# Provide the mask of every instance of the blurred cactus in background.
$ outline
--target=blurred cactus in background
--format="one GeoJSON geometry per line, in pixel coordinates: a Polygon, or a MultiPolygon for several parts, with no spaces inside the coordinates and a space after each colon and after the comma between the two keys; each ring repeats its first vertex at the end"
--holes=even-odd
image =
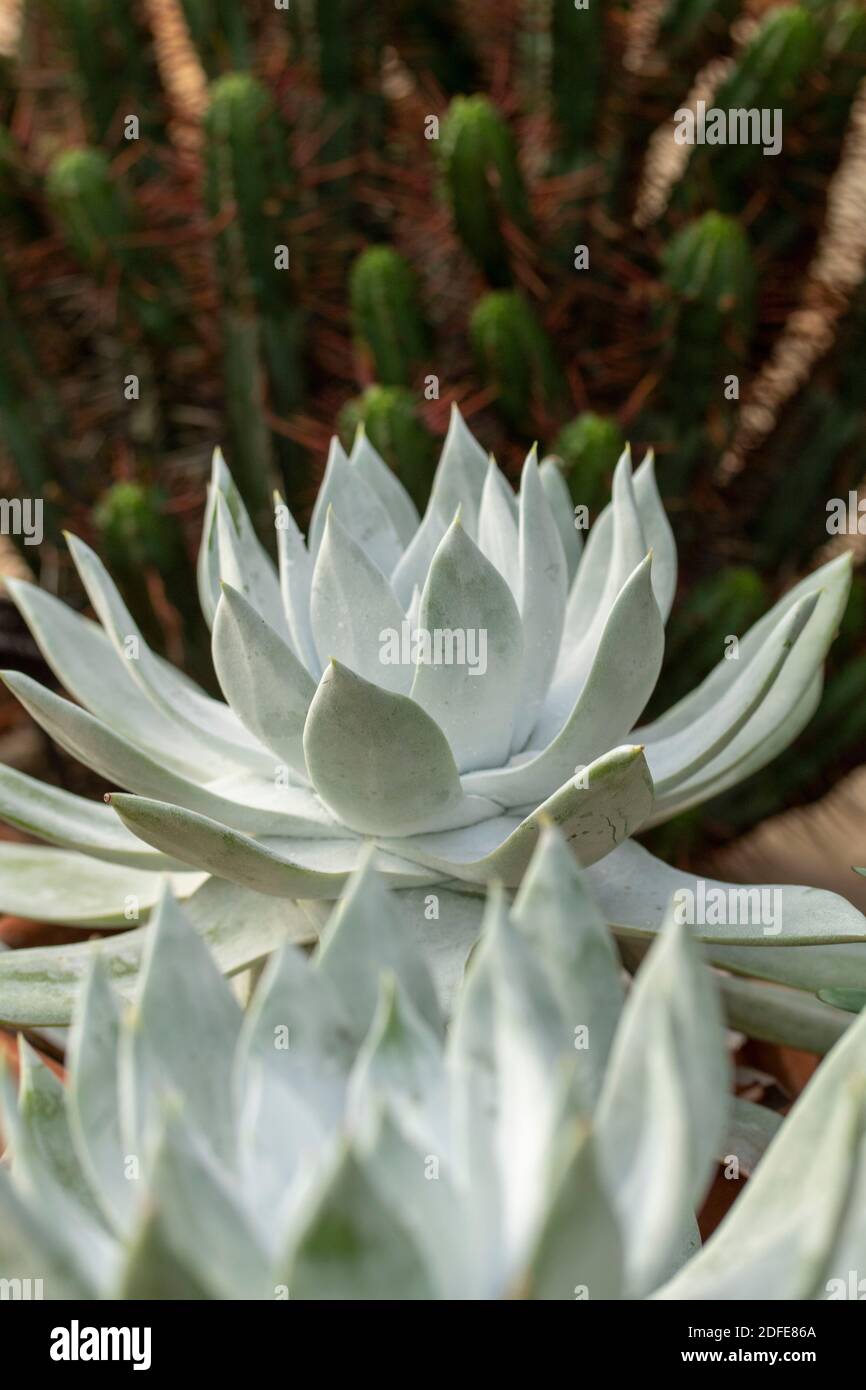
{"type": "MultiPolygon", "coordinates": [[[[7,494],[40,495],[53,505],[45,545],[28,559],[60,593],[69,587],[69,566],[56,538],[69,519],[104,550],[123,544],[140,559],[148,582],[127,579],[128,604],[144,626],[184,629],[187,569],[166,559],[183,534],[188,558],[200,485],[219,442],[269,545],[271,486],[279,483],[298,516],[308,516],[335,416],[348,449],[359,426],[424,508],[439,435],[456,400],[514,480],[533,440],[556,455],[573,502],[597,511],[625,440],[639,457],[651,445],[680,542],[683,579],[669,634],[685,689],[720,657],[719,644],[809,567],[827,540],[825,500],[857,488],[866,475],[863,380],[866,357],[866,241],[857,190],[866,184],[862,139],[866,93],[866,9],[856,0],[803,0],[801,4],[700,0],[574,5],[573,0],[453,0],[427,7],[400,0],[293,0],[287,8],[235,0],[154,0],[123,7],[106,0],[30,0],[0,62],[0,474],[7,494]],[[781,109],[783,142],[775,156],[755,144],[678,145],[674,118],[701,100],[708,106],[781,109]]],[[[840,763],[855,758],[866,694],[866,639],[853,627],[815,720],[840,763]]],[[[798,770],[791,764],[772,796],[804,796],[819,776],[819,744],[798,770]]],[[[742,828],[759,801],[745,794],[709,809],[719,826],[742,828]]]]}
{"type": "Polygon", "coordinates": [[[347,402],[340,414],[339,429],[342,443],[350,451],[361,427],[373,446],[400,478],[419,510],[423,512],[428,498],[438,453],[436,440],[419,417],[412,394],[404,388],[371,386],[360,397],[347,402]]]}
{"type": "Polygon", "coordinates": [[[133,482],[119,482],[112,485],[97,501],[93,510],[93,522],[101,551],[116,577],[126,602],[138,617],[145,637],[159,647],[165,647],[166,628],[175,618],[167,614],[168,594],[179,607],[176,620],[185,628],[188,640],[197,627],[194,579],[179,521],[168,511],[168,498],[159,487],[133,482]]]}
{"type": "MultiPolygon", "coordinates": [[[[262,519],[269,509],[271,492],[270,447],[261,426],[253,426],[253,415],[262,415],[262,374],[266,374],[273,408],[283,417],[292,413],[303,400],[303,338],[302,317],[294,286],[289,221],[294,210],[286,132],[266,88],[250,74],[231,73],[214,81],[205,120],[206,148],[206,199],[208,212],[220,229],[215,240],[222,306],[229,416],[233,426],[231,445],[232,462],[243,493],[254,515],[262,519]]],[[[298,462],[297,453],[285,440],[277,444],[286,488],[292,486],[291,469],[298,462]]]]}
{"type": "Polygon", "coordinates": [[[561,382],[554,348],[533,310],[523,296],[514,291],[494,291],[481,298],[471,314],[470,336],[481,379],[495,388],[497,405],[503,416],[516,429],[526,434],[538,403],[544,408],[552,407],[561,392],[561,382]]]}
{"type": "Polygon", "coordinates": [[[184,17],[205,71],[212,76],[228,70],[248,67],[253,55],[253,51],[243,5],[239,0],[181,0],[184,17]]]}
{"type": "Polygon", "coordinates": [[[505,285],[510,279],[507,233],[509,223],[526,232],[529,226],[528,201],[513,135],[493,104],[486,97],[455,98],[448,110],[441,128],[441,154],[444,178],[456,230],[467,250],[493,285],[505,285]]]}
{"type": "Polygon", "coordinates": [[[613,471],[626,443],[621,429],[615,420],[600,416],[592,412],[583,412],[561,429],[553,445],[553,453],[561,462],[561,468],[574,503],[588,507],[590,520],[594,519],[609,499],[613,471]]]}
{"type": "Polygon", "coordinates": [[[361,254],[353,265],[350,278],[350,299],[354,330],[358,340],[371,355],[378,379],[385,385],[406,385],[430,346],[428,330],[422,315],[414,275],[406,260],[389,246],[373,246],[361,254]]]}

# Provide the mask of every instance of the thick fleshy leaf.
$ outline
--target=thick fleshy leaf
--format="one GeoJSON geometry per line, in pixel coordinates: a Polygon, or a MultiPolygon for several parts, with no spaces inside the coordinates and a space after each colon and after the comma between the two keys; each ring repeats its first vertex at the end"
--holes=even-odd
{"type": "Polygon", "coordinates": [[[114,1287],[109,1292],[109,1296],[122,1300],[143,1301],[162,1300],[166,1301],[205,1300],[212,1296],[205,1282],[179,1260],[172,1247],[171,1233],[166,1229],[166,1220],[160,1211],[153,1207],[146,1207],[124,1252],[125,1257],[114,1287]]]}
{"type": "Polygon", "coordinates": [[[328,513],[312,579],[310,601],[312,627],[317,651],[322,662],[336,659],[366,680],[401,694],[408,694],[414,672],[408,651],[402,659],[404,613],[386,577],[354,540],[331,509],[328,513]],[[392,648],[397,645],[396,660],[392,648]]]}
{"type": "MultiPolygon", "coordinates": [[[[126,927],[148,913],[158,900],[165,875],[127,868],[57,849],[3,841],[0,845],[0,909],[5,913],[68,926],[91,926],[97,928],[126,927]]],[[[201,874],[187,872],[172,876],[173,887],[182,896],[188,896],[203,882],[201,874]]],[[[0,957],[0,981],[9,967],[9,961],[0,957]]]]}
{"type": "Polygon", "coordinates": [[[818,707],[823,690],[823,671],[818,669],[802,696],[766,738],[733,761],[723,756],[659,800],[659,819],[666,820],[721,793],[729,787],[745,780],[772,760],[793,742],[811,719],[818,707]]]}
{"type": "Polygon", "coordinates": [[[587,678],[562,729],[545,751],[507,767],[468,775],[463,779],[466,791],[488,796],[510,807],[545,798],[580,768],[625,740],[654,689],[661,665],[664,645],[664,632],[651,584],[652,557],[646,556],[620,591],[601,635],[587,678]]]}
{"type": "Polygon", "coordinates": [[[136,1198],[135,1184],[130,1179],[124,1165],[125,1151],[120,1130],[118,1059],[120,1016],[118,1000],[110,985],[105,960],[97,950],[92,956],[92,966],[83,982],[80,1003],[74,1018],[69,1040],[68,1067],[69,1122],[77,1151],[93,1192],[113,1228],[122,1232],[129,1225],[136,1198]]]}
{"type": "Polygon", "coordinates": [[[622,1290],[622,1249],[617,1219],[600,1175],[598,1159],[591,1133],[576,1124],[571,1131],[550,1177],[544,1217],[524,1277],[516,1291],[518,1296],[535,1300],[573,1301],[577,1299],[608,1300],[620,1297],[622,1290]]]}
{"type": "Polygon", "coordinates": [[[496,1083],[495,1142],[501,1180],[502,1205],[501,1210],[504,1271],[512,1277],[523,1268],[542,1215],[546,1179],[562,1117],[570,1079],[568,1044],[572,1039],[557,1016],[557,1003],[547,977],[529,943],[516,931],[503,913],[496,916],[489,948],[492,992],[493,1060],[496,1083]]]}
{"type": "Polygon", "coordinates": [[[63,849],[74,850],[109,863],[158,872],[184,870],[181,863],[146,846],[122,827],[104,803],[89,800],[33,778],[11,767],[0,765],[0,814],[5,821],[25,832],[43,839],[63,849]]]}
{"type": "Polygon", "coordinates": [[[358,1054],[350,1081],[350,1113],[357,1125],[375,1128],[380,1107],[384,1104],[389,1108],[404,1135],[422,1154],[433,1153],[445,1162],[450,1148],[447,1080],[440,1036],[423,1019],[399,987],[392,973],[381,977],[380,996],[369,1034],[358,1054]]]}
{"type": "Polygon", "coordinates": [[[513,816],[487,820],[465,830],[415,836],[383,842],[386,847],[412,861],[467,882],[483,883],[498,879],[508,886],[517,886],[531,858],[543,826],[551,822],[558,826],[581,865],[592,864],[637,830],[649,814],[653,803],[652,784],[641,747],[615,748],[585,768],[579,781],[572,779],[520,822],[513,816]]]}
{"type": "MultiPolygon", "coordinates": [[[[659,931],[672,898],[679,893],[678,906],[694,938],[714,944],[710,959],[721,965],[734,960],[749,961],[740,967],[744,973],[764,975],[765,958],[800,945],[859,942],[866,940],[866,918],[842,897],[825,890],[790,885],[751,887],[698,877],[669,867],[632,841],[619,847],[589,870],[588,883],[609,925],[629,935],[647,936],[659,931]],[[762,950],[743,955],[729,952],[727,946],[761,946],[762,950]],[[692,916],[709,920],[688,920],[692,916]]],[[[783,976],[765,975],[785,981],[783,976]]]]}
{"type": "Polygon", "coordinates": [[[430,828],[471,823],[496,809],[480,798],[465,798],[448,741],[436,722],[415,700],[380,688],[333,660],[322,678],[310,708],[304,732],[304,749],[309,773],[317,793],[345,825],[361,834],[404,835],[430,828]]]}
{"type": "Polygon", "coordinates": [[[391,584],[398,602],[408,612],[416,588],[420,591],[425,582],[435,553],[442,540],[453,517],[446,522],[439,511],[431,504],[413,538],[391,576],[391,584]]]}
{"type": "Polygon", "coordinates": [[[613,1048],[596,1116],[600,1161],[623,1232],[627,1284],[631,1297],[646,1296],[664,1273],[704,1193],[726,1122],[728,1068],[721,1014],[712,978],[684,928],[670,918],[639,974],[627,1001],[613,1048]]]}
{"type": "Polygon", "coordinates": [[[18,1122],[14,1148],[13,1172],[17,1179],[23,1168],[34,1191],[38,1191],[45,1176],[52,1185],[57,1184],[70,1199],[72,1205],[102,1225],[102,1215],[90,1183],[73,1145],[66,1102],[66,1092],[62,1083],[20,1034],[19,1051],[21,1066],[18,1100],[18,1122]]]}
{"type": "Polygon", "coordinates": [[[422,1253],[412,1236],[384,1199],[368,1173],[366,1163],[347,1147],[342,1151],[316,1201],[310,1207],[290,1258],[287,1282],[292,1301],[380,1301],[429,1300],[435,1298],[435,1288],[422,1253]]]}
{"type": "Polygon", "coordinates": [[[177,1115],[171,1115],[161,1138],[149,1177],[149,1199],[160,1214],[161,1226],[169,1246],[182,1266],[192,1270],[197,1281],[216,1299],[262,1300],[274,1298],[274,1286],[267,1255],[238,1199],[237,1192],[226,1171],[217,1165],[190,1124],[177,1115]]]}
{"type": "Polygon", "coordinates": [[[569,588],[576,572],[582,551],[582,543],[580,532],[575,528],[573,506],[569,490],[561,471],[553,457],[546,457],[540,464],[539,477],[560,537],[567,566],[567,576],[569,588]]]}
{"type": "Polygon", "coordinates": [[[479,511],[477,546],[480,551],[506,581],[516,601],[520,598],[520,582],[518,532],[518,523],[513,492],[491,455],[489,461],[479,511]]]}
{"type": "MultiPolygon", "coordinates": [[[[727,1021],[730,1027],[757,1039],[804,1050],[824,1056],[835,1044],[853,1020],[843,1010],[826,1003],[801,989],[793,989],[757,980],[724,975],[719,977],[720,992],[727,1021]]],[[[789,948],[795,953],[807,948],[789,948]]],[[[840,948],[826,947],[826,952],[840,948]]]]}
{"type": "Polygon", "coordinates": [[[245,545],[236,528],[226,499],[220,494],[217,503],[217,531],[219,550],[219,566],[220,588],[228,585],[241,594],[255,611],[288,645],[293,645],[283,605],[278,575],[273,563],[260,546],[252,547],[245,545]]]}
{"type": "MultiPolygon", "coordinates": [[[[69,946],[26,948],[0,953],[0,1020],[11,1025],[69,1025],[77,996],[98,951],[113,982],[127,998],[134,990],[149,929],[140,927],[105,940],[80,942],[69,946]]],[[[292,902],[280,901],[244,890],[220,880],[210,879],[185,903],[185,910],[224,974],[232,975],[249,967],[289,940],[309,943],[317,934],[303,911],[292,902]]]]}
{"type": "Polygon", "coordinates": [[[435,1282],[436,1296],[451,1300],[471,1298],[477,1293],[472,1283],[471,1256],[465,1241],[465,1215],[463,1203],[441,1154],[412,1146],[399,1126],[390,1108],[381,1109],[370,1135],[358,1136],[358,1145],[365,1157],[367,1173],[383,1200],[389,1203],[416,1243],[435,1282]]]}
{"type": "MultiPolygon", "coordinates": [[[[266,1067],[283,1086],[289,1087],[303,1098],[313,1112],[335,1125],[342,1113],[346,1083],[356,1053],[350,1015],[333,980],[326,971],[312,969],[304,955],[296,947],[286,946],[269,962],[244,1019],[236,1061],[236,1077],[239,1093],[251,1083],[251,1072],[258,1066],[266,1067]]],[[[250,1131],[247,1136],[257,1148],[257,1135],[250,1131]]]]}
{"type": "MultiPolygon", "coordinates": [[[[15,1191],[9,1174],[0,1167],[0,1279],[28,1281],[41,1280],[41,1297],[50,1301],[65,1301],[96,1297],[98,1291],[93,1280],[94,1271],[87,1268],[82,1252],[70,1251],[60,1232],[52,1228],[49,1214],[31,1201],[26,1201],[15,1191]]],[[[31,1291],[37,1287],[31,1282],[31,1291]]]]}
{"type": "Polygon", "coordinates": [[[482,1298],[501,1295],[504,1264],[502,1211],[503,1207],[502,1181],[497,1159],[493,1121],[498,1110],[499,1081],[495,1045],[494,971],[495,965],[492,944],[497,929],[507,925],[505,896],[496,888],[488,894],[480,943],[471,958],[448,1037],[448,1062],[452,1083],[452,1108],[456,1171],[462,1175],[461,1189],[473,1197],[465,1206],[466,1240],[473,1264],[472,1281],[482,1298]]]}
{"type": "MultiPolygon", "coordinates": [[[[286,849],[275,849],[208,817],[163,802],[114,792],[109,802],[130,831],[158,849],[172,845],[178,857],[193,867],[216,875],[258,893],[289,898],[336,898],[346,879],[346,870],[336,873],[305,867],[291,857],[291,841],[276,840],[286,849]]],[[[310,841],[311,849],[323,842],[310,841]]]]}
{"type": "Polygon", "coordinates": [[[275,514],[281,595],[286,619],[294,648],[311,676],[317,680],[322,671],[313,639],[309,608],[309,601],[313,564],[302,535],[290,511],[279,494],[275,494],[275,514]]]}
{"type": "Polygon", "coordinates": [[[523,639],[520,615],[508,584],[467,535],[459,521],[454,522],[437,548],[422,595],[418,624],[434,644],[433,661],[419,662],[412,687],[412,698],[433,718],[445,734],[460,771],[501,765],[509,755],[523,660],[523,639]],[[442,634],[442,655],[437,659],[435,648],[437,634],[442,634]]]}
{"type": "Polygon", "coordinates": [[[351,466],[338,440],[333,438],[325,472],[313,509],[308,536],[308,548],[314,564],[323,538],[328,510],[332,507],[340,522],[372,562],[376,564],[384,575],[390,575],[400,559],[403,549],[390,515],[374,490],[368,486],[362,474],[351,466]]]}
{"type": "Polygon", "coordinates": [[[227,706],[205,694],[167,663],[161,662],[151,650],[110,577],[96,554],[75,536],[67,535],[69,549],[96,612],[118,655],[128,663],[130,677],[155,706],[182,726],[188,743],[197,752],[200,746],[205,757],[212,757],[215,751],[222,755],[226,769],[261,766],[262,752],[227,706]]]}
{"type": "MultiPolygon", "coordinates": [[[[155,759],[140,751],[108,727],[69,701],[65,701],[20,672],[3,672],[0,676],[34,718],[66,750],[102,776],[113,786],[120,786],[144,797],[169,798],[177,805],[251,833],[327,835],[327,827],[318,827],[306,816],[243,804],[239,799],[222,795],[168,771],[155,759]]],[[[273,779],[273,756],[262,749],[267,774],[273,779]]]]}
{"type": "Polygon", "coordinates": [[[516,710],[512,746],[515,752],[524,746],[534,726],[556,664],[561,639],[568,585],[567,564],[557,526],[541,483],[534,449],[527,458],[522,473],[519,506],[519,529],[517,550],[519,578],[516,594],[523,626],[524,652],[521,691],[516,710]]]}
{"type": "Polygon", "coordinates": [[[488,462],[487,456],[467,427],[457,406],[452,405],[448,430],[432,486],[429,510],[437,513],[445,528],[450,525],[458,508],[462,511],[463,524],[471,537],[477,535],[478,517],[488,462]]]}
{"type": "Polygon", "coordinates": [[[676,789],[685,781],[713,762],[728,747],[763,704],[776,683],[785,679],[785,667],[818,602],[818,594],[805,597],[787,613],[769,636],[763,649],[744,669],[739,679],[729,686],[712,710],[672,737],[647,743],[647,755],[659,798],[676,789]]]}
{"type": "Polygon", "coordinates": [[[374,868],[369,852],[336,907],[320,939],[316,957],[318,968],[335,986],[351,1024],[358,1045],[366,1036],[376,1008],[382,971],[390,970],[421,1017],[437,1032],[441,1030],[441,1015],[431,977],[418,945],[401,916],[401,900],[391,895],[374,868]]]}
{"type": "Polygon", "coordinates": [[[613,478],[610,523],[603,531],[604,549],[599,555],[592,542],[605,514],[593,529],[567,603],[559,662],[532,741],[534,747],[545,747],[561,729],[588,675],[601,634],[619,593],[648,551],[633,486],[630,451],[626,450],[618,463],[613,478]]]}
{"type": "Polygon", "coordinates": [[[217,446],[212,455],[211,477],[208,485],[205,511],[196,568],[197,588],[200,606],[208,628],[212,627],[220,594],[219,581],[219,561],[216,517],[217,501],[220,491],[227,493],[234,486],[221,450],[217,446]]]}
{"type": "Polygon", "coordinates": [[[736,1178],[751,1176],[782,1124],[783,1116],[765,1106],[756,1104],[736,1095],[732,1101],[731,1110],[726,1133],[717,1158],[725,1169],[732,1170],[736,1160],[736,1178]]]}
{"type": "Polygon", "coordinates": [[[663,623],[667,623],[677,588],[677,553],[675,539],[657,487],[653,451],[650,450],[634,474],[633,481],[635,499],[639,510],[644,538],[647,545],[653,552],[653,588],[663,623]]]}
{"type": "Polygon", "coordinates": [[[624,1001],[619,959],[604,921],[586,889],[575,860],[560,835],[547,827],[543,833],[515,900],[512,917],[535,952],[558,1004],[563,1026],[562,1051],[575,1050],[576,1091],[589,1113],[595,1107],[624,1001]]]}
{"type": "Polygon", "coordinates": [[[402,546],[407,547],[419,526],[419,516],[414,503],[400,480],[369,441],[363,425],[359,425],[349,458],[350,464],[376,494],[389,516],[402,546]]]}
{"type": "Polygon", "coordinates": [[[802,580],[784,595],[773,608],[753,625],[739,641],[737,661],[721,660],[700,685],[641,732],[643,737],[655,739],[675,734],[712,708],[749,662],[755,659],[781,618],[807,595],[820,591],[821,600],[810,622],[802,652],[803,664],[811,677],[825,654],[836,631],[850,591],[852,563],[850,552],[845,552],[802,580]]]}
{"type": "MultiPolygon", "coordinates": [[[[105,1285],[116,1259],[114,1246],[93,1204],[81,1201],[88,1191],[72,1151],[63,1105],[62,1086],[24,1044],[22,1048],[22,1085],[25,1091],[19,1099],[5,1067],[0,1073],[0,1091],[2,1095],[2,1132],[12,1158],[12,1181],[17,1191],[37,1210],[51,1231],[58,1258],[85,1283],[96,1289],[105,1285]],[[66,1163],[57,1164],[65,1142],[68,1149],[66,1163]],[[33,1094],[36,1087],[42,1095],[33,1094]]],[[[15,1271],[19,1275],[41,1275],[40,1268],[15,1271]]]]}
{"type": "Polygon", "coordinates": [[[217,775],[225,769],[225,759],[212,750],[192,749],[183,728],[169,715],[156,708],[131,678],[129,661],[118,654],[102,629],[95,622],[78,614],[50,594],[22,581],[8,578],[4,584],[38,644],[43,656],[60,683],[78,703],[130,742],[158,756],[165,767],[194,780],[217,775]]]}
{"type": "Polygon", "coordinates": [[[839,1225],[854,1182],[863,1129],[862,1083],[866,1068],[866,1029],[858,1022],[826,1059],[797,1101],[734,1206],[700,1253],[657,1294],[661,1298],[714,1300],[766,1298],[768,1288],[778,1300],[814,1298],[823,1267],[836,1242],[839,1225]]]}
{"type": "Polygon", "coordinates": [[[255,738],[300,776],[306,777],[306,765],[303,753],[303,727],[316,685],[305,668],[281,637],[243,596],[225,584],[214,621],[212,649],[215,670],[224,694],[235,714],[255,738]]]}
{"type": "Polygon", "coordinates": [[[182,1097],[189,1118],[223,1162],[234,1160],[235,1132],[230,1093],[233,1058],[241,1026],[241,1010],[208,949],[173,898],[167,893],[161,900],[151,924],[134,1011],[123,1023],[120,1048],[121,1118],[125,1142],[142,1165],[162,1129],[166,1103],[174,1096],[182,1097]]]}

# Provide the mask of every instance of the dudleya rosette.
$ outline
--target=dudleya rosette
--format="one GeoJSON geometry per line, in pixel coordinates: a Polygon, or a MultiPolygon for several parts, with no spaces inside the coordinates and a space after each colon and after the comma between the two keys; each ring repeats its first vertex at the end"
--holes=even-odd
{"type": "MultiPolygon", "coordinates": [[[[166,876],[210,941],[225,972],[240,971],[285,939],[314,939],[327,901],[337,898],[370,841],[378,869],[424,921],[431,949],[456,981],[479,930],[484,884],[518,885],[546,819],[558,825],[589,878],[607,921],[629,935],[652,935],[677,889],[697,892],[696,880],[658,862],[629,836],[721,791],[762,766],[797,735],[820,699],[822,663],[844,607],[851,577],[847,556],[831,562],[794,588],[740,640],[736,660],[722,659],[704,682],[660,719],[637,726],[662,664],[665,626],[676,588],[676,549],[648,456],[633,473],[628,451],[615,469],[611,498],[582,547],[566,487],[553,460],[526,459],[517,495],[454,410],[424,519],[362,432],[349,458],[334,440],[306,539],[279,500],[275,512],[279,570],[259,543],[221,454],[215,456],[198,567],[200,597],[224,704],[152,652],[96,554],[75,537],[68,541],[98,624],[24,582],[9,584],[14,598],[72,703],[20,673],[5,673],[7,685],[55,740],[105,779],[110,805],[80,799],[7,768],[0,770],[0,815],[56,847],[0,845],[0,909],[73,925],[122,927],[146,920],[166,876]]],[[[721,964],[809,989],[866,984],[865,921],[853,907],[827,892],[788,886],[772,936],[755,920],[695,923],[721,964]]],[[[13,1022],[65,1023],[92,946],[6,952],[0,959],[0,1017],[13,1022]]],[[[135,972],[144,942],[142,928],[114,942],[114,972],[135,972]]]]}
{"type": "Polygon", "coordinates": [[[12,1170],[0,1169],[0,1278],[26,1280],[39,1271],[44,1298],[350,1299],[767,1299],[842,1298],[866,1251],[864,1113],[866,1018],[857,1019],[813,1078],[788,1119],[729,1094],[729,1066],[716,989],[686,926],[669,915],[627,991],[611,937],[562,838],[546,830],[513,904],[492,888],[480,937],[445,1030],[442,1002],[398,892],[388,892],[367,858],[327,922],[312,960],[290,945],[273,956],[245,1013],[170,894],[157,905],[131,1009],[117,994],[98,952],[76,1004],[65,1088],[22,1040],[22,1086],[0,1086],[12,1170]],[[694,1214],[721,1159],[728,1178],[746,1189],[701,1251],[694,1214]]]}

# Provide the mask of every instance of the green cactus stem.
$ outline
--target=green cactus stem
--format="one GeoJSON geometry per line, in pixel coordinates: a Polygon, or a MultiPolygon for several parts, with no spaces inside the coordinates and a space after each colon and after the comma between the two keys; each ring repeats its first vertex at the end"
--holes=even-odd
{"type": "Polygon", "coordinates": [[[46,176],[46,196],[69,248],[85,268],[103,282],[120,270],[120,298],[146,334],[163,340],[171,338],[177,322],[173,304],[175,284],[171,270],[149,251],[135,247],[133,237],[138,223],[131,200],[119,182],[113,177],[108,156],[96,148],[80,147],[63,151],[51,163],[46,176]]]}
{"type": "Polygon", "coordinates": [[[537,407],[550,407],[561,393],[561,382],[552,344],[530,305],[521,295],[513,291],[494,291],[483,297],[474,308],[470,321],[470,338],[480,374],[485,382],[495,387],[497,392],[497,406],[506,420],[525,435],[531,435],[533,418],[537,407]]]}
{"type": "Polygon", "coordinates": [[[503,227],[508,220],[525,230],[529,227],[528,199],[511,131],[492,103],[484,96],[455,97],[442,123],[440,142],[445,183],[457,232],[464,245],[493,285],[504,285],[510,281],[509,255],[503,227]]]}
{"type": "Polygon", "coordinates": [[[180,0],[190,34],[206,72],[213,76],[230,69],[246,68],[251,63],[252,47],[247,23],[240,0],[180,0]]]}
{"type": "MultiPolygon", "coordinates": [[[[286,130],[266,88],[248,73],[231,73],[213,82],[206,120],[206,200],[209,214],[221,223],[216,246],[224,315],[229,390],[247,394],[235,373],[240,361],[248,361],[252,343],[256,339],[267,374],[270,400],[276,413],[286,419],[297,409],[303,398],[303,320],[294,286],[299,272],[288,226],[294,205],[291,171],[286,156],[286,130]]],[[[275,445],[287,489],[294,491],[293,471],[302,466],[298,448],[283,437],[275,445]]],[[[249,402],[233,410],[233,418],[239,422],[249,417],[249,402]]],[[[258,447],[253,452],[260,467],[262,450],[258,447]]],[[[236,438],[236,452],[245,446],[236,438]]],[[[253,374],[262,377],[261,365],[253,374]]]]}
{"type": "Polygon", "coordinates": [[[421,310],[414,273],[403,257],[386,245],[367,248],[356,260],[350,273],[350,297],[354,331],[357,339],[371,353],[378,381],[386,385],[406,385],[411,378],[413,370],[429,349],[429,334],[421,310]]]}
{"type": "Polygon", "coordinates": [[[619,426],[615,420],[588,411],[580,414],[562,428],[554,443],[552,452],[561,460],[562,467],[574,504],[587,506],[592,519],[608,501],[614,468],[625,446],[625,439],[619,426]]]}

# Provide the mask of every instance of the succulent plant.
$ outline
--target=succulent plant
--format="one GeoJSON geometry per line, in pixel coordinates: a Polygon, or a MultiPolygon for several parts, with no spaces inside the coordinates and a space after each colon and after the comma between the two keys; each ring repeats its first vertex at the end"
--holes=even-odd
{"type": "Polygon", "coordinates": [[[386,890],[367,857],[329,921],[311,962],[289,940],[271,960],[245,1014],[184,912],[168,893],[157,907],[143,970],[134,983],[96,954],[76,1009],[65,1089],[22,1039],[20,1095],[4,1087],[4,1129],[11,1139],[12,1173],[0,1172],[0,1277],[16,1280],[42,1270],[44,1298],[352,1300],[687,1298],[820,1298],[864,1256],[862,1212],[843,1198],[862,1189],[866,1019],[853,1024],[781,1127],[772,1112],[731,1098],[719,996],[688,931],[669,916],[627,995],[607,929],[561,836],[547,828],[511,912],[498,888],[488,898],[481,938],[462,983],[443,977],[420,918],[386,890]],[[694,1213],[719,1160],[758,1169],[714,1236],[701,1251],[694,1213]]]}
{"type": "Polygon", "coordinates": [[[511,278],[504,224],[509,221],[526,230],[529,223],[528,200],[513,138],[507,125],[492,103],[483,96],[455,97],[443,122],[441,134],[441,153],[445,182],[457,232],[467,249],[493,285],[507,284],[511,278]]]}
{"type": "Polygon", "coordinates": [[[418,510],[423,510],[429,498],[436,459],[436,441],[419,416],[415,400],[407,388],[372,385],[360,396],[347,402],[339,414],[339,436],[348,450],[352,447],[359,429],[364,431],[372,446],[384,459],[406,489],[418,510]]]}
{"type": "MultiPolygon", "coordinates": [[[[157,901],[165,873],[194,916],[218,933],[217,958],[229,974],[260,959],[290,922],[309,932],[321,920],[321,903],[338,897],[371,841],[379,871],[416,904],[430,899],[431,929],[445,956],[465,954],[478,932],[481,888],[492,879],[517,888],[546,817],[559,825],[593,885],[609,924],[642,937],[659,929],[665,904],[677,887],[699,894],[697,881],[654,860],[629,837],[733,785],[788,745],[815,711],[824,658],[849,591],[850,559],[836,559],[793,589],[739,641],[737,661],[722,660],[701,685],[651,725],[636,725],[657,680],[676,577],[676,549],[647,458],[633,474],[628,451],[615,470],[611,503],[598,519],[581,554],[567,489],[555,465],[526,459],[518,498],[454,411],[424,519],[362,433],[349,460],[335,439],[305,541],[284,504],[275,508],[280,576],[258,542],[221,455],[215,457],[198,566],[199,593],[225,704],[154,656],[100,561],[82,541],[70,538],[71,553],[101,627],[33,586],[10,581],[10,592],[72,703],[19,673],[6,672],[5,682],[48,733],[113,787],[108,807],[47,786],[11,769],[0,769],[0,815],[57,847],[0,844],[0,909],[73,925],[119,927],[144,920],[157,901]]],[[[859,912],[831,894],[791,886],[779,890],[782,919],[770,943],[759,921],[713,921],[695,928],[720,964],[808,989],[863,980],[866,926],[859,912]]],[[[93,943],[67,948],[32,948],[0,956],[0,1018],[15,1022],[66,1022],[93,943]]],[[[134,969],[146,928],[101,947],[119,969],[134,969]]]]}
{"type": "Polygon", "coordinates": [[[350,300],[356,337],[372,355],[377,377],[385,385],[407,385],[415,368],[429,346],[428,334],[421,310],[413,272],[404,258],[390,247],[381,245],[368,248],[355,260],[350,277],[350,300]]]}

